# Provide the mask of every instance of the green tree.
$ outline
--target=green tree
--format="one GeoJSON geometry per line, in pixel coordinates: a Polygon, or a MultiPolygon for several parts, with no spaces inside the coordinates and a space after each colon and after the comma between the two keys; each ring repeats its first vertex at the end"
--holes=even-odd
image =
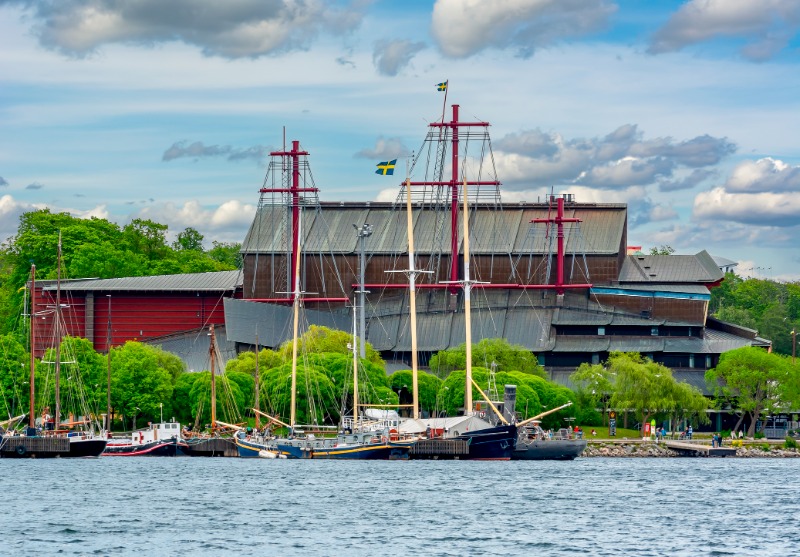
{"type": "Polygon", "coordinates": [[[650,255],[671,255],[675,252],[674,248],[668,245],[663,245],[656,247],[651,247],[650,251],[650,255]]]}
{"type": "Polygon", "coordinates": [[[2,412],[7,418],[27,413],[29,405],[29,389],[30,371],[29,354],[18,338],[13,335],[0,335],[0,388],[3,400],[2,412]]]}
{"type": "Polygon", "coordinates": [[[112,349],[112,406],[116,413],[131,418],[135,415],[139,424],[145,421],[159,421],[163,406],[163,413],[168,416],[172,414],[173,384],[170,371],[161,366],[159,359],[159,350],[147,345],[128,340],[123,346],[112,349]]]}
{"type": "Polygon", "coordinates": [[[793,376],[793,367],[787,358],[753,347],[743,347],[722,354],[718,365],[706,372],[705,379],[715,396],[734,403],[736,408],[742,412],[742,417],[736,425],[736,430],[740,427],[745,415],[750,418],[748,436],[754,436],[756,422],[764,412],[771,413],[782,408],[781,394],[786,392],[781,388],[781,382],[788,382],[793,376]]]}
{"type": "Polygon", "coordinates": [[[229,243],[212,241],[212,248],[207,251],[207,255],[212,259],[218,262],[228,269],[237,269],[242,268],[241,243],[229,243]]]}
{"type": "Polygon", "coordinates": [[[176,241],[172,244],[174,249],[180,251],[195,251],[200,252],[204,251],[203,244],[204,236],[198,231],[192,227],[188,227],[182,232],[178,233],[176,241]]]}
{"type": "MultiPolygon", "coordinates": [[[[516,371],[547,377],[534,354],[524,347],[517,345],[511,345],[506,339],[500,338],[483,339],[472,347],[472,366],[481,366],[489,369],[494,361],[497,370],[507,372],[516,371]]],[[[457,347],[438,352],[432,356],[429,365],[432,372],[440,378],[445,377],[454,370],[466,368],[466,342],[457,347]]]]}
{"type": "MultiPolygon", "coordinates": [[[[419,407],[420,411],[428,412],[432,416],[436,414],[436,407],[437,395],[443,381],[434,375],[422,371],[418,371],[418,385],[419,407]]],[[[398,370],[390,376],[391,386],[392,390],[396,392],[400,403],[405,404],[409,404],[413,403],[413,379],[411,370],[398,370]]]]}
{"type": "Polygon", "coordinates": [[[605,420],[608,414],[608,405],[613,389],[613,376],[611,371],[606,367],[600,364],[594,364],[582,363],[570,377],[570,381],[577,386],[577,392],[580,408],[586,410],[587,416],[579,421],[588,425],[600,425],[591,423],[594,418],[588,408],[602,407],[602,423],[606,424],[605,420]]]}

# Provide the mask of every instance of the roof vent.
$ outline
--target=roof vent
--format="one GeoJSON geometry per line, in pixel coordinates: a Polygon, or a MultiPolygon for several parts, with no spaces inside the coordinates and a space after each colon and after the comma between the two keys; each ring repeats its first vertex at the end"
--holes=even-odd
{"type": "Polygon", "coordinates": [[[638,260],[643,261],[645,259],[644,256],[637,256],[637,258],[638,260]]]}
{"type": "Polygon", "coordinates": [[[655,277],[658,275],[655,273],[650,273],[649,276],[651,277],[655,277]]]}

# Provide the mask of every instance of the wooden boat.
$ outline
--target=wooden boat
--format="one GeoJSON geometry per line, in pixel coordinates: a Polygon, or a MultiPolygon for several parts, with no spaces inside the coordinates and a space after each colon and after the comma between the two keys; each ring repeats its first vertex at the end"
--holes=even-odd
{"type": "Polygon", "coordinates": [[[182,454],[182,449],[185,445],[181,438],[181,431],[180,424],[176,422],[163,422],[152,424],[147,428],[133,431],[129,440],[119,441],[110,441],[101,456],[176,456],[182,454]]]}

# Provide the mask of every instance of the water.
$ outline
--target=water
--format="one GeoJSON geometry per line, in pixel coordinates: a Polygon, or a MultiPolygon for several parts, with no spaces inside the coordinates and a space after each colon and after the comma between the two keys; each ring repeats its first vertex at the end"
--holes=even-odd
{"type": "Polygon", "coordinates": [[[800,459],[683,459],[585,458],[570,462],[352,462],[187,458],[102,458],[83,460],[0,460],[4,483],[5,528],[0,536],[0,555],[341,555],[352,556],[395,555],[448,556],[480,555],[737,556],[784,556],[798,554],[800,509],[800,459]]]}

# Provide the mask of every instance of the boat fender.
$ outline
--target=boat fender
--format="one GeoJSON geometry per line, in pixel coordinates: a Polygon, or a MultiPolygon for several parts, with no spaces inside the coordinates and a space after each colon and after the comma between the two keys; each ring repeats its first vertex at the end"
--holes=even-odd
{"type": "Polygon", "coordinates": [[[142,444],[143,442],[143,432],[139,432],[139,443],[142,444]]]}
{"type": "Polygon", "coordinates": [[[382,436],[381,438],[381,442],[384,444],[387,443],[387,438],[386,436],[382,436]]]}
{"type": "Polygon", "coordinates": [[[27,451],[25,446],[24,445],[20,445],[16,447],[16,451],[17,455],[22,456],[24,456],[25,455],[27,451]]]}

